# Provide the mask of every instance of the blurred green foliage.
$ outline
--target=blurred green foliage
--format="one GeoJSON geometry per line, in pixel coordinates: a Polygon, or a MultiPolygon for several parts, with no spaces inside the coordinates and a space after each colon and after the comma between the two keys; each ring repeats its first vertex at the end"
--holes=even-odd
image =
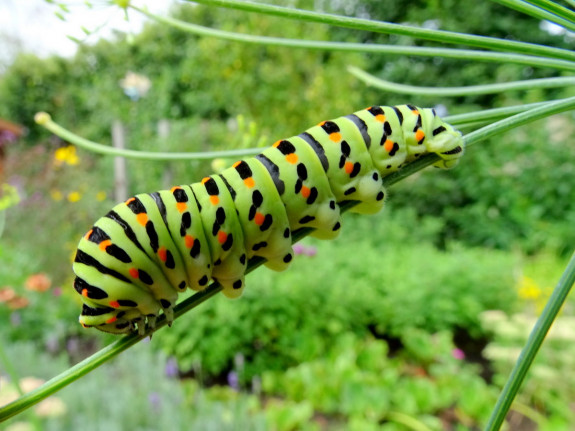
{"type": "Polygon", "coordinates": [[[496,308],[510,311],[514,309],[516,293],[508,287],[513,286],[513,260],[509,254],[457,247],[448,253],[436,250],[426,241],[437,228],[431,224],[418,226],[413,214],[407,211],[389,212],[375,219],[363,217],[345,217],[342,235],[338,240],[329,242],[304,242],[318,251],[316,256],[298,255],[291,269],[282,274],[260,269],[246,277],[248,288],[240,300],[231,301],[220,298],[210,301],[178,320],[169,331],[163,331],[154,337],[155,343],[177,358],[183,371],[199,366],[208,378],[227,373],[233,366],[234,355],[240,353],[247,359],[242,378],[248,380],[268,369],[281,370],[299,363],[320,358],[339,335],[351,331],[358,336],[392,337],[405,344],[410,328],[420,328],[431,332],[464,328],[471,336],[479,337],[482,333],[478,318],[482,311],[496,308]]]}
{"type": "Polygon", "coordinates": [[[370,429],[380,423],[388,422],[389,429],[405,429],[397,426],[400,418],[407,418],[411,421],[424,424],[431,429],[441,429],[443,415],[455,415],[459,421],[470,427],[477,426],[486,420],[497,393],[493,387],[489,387],[473,367],[454,356],[454,348],[448,332],[438,333],[432,336],[423,331],[408,329],[404,334],[413,341],[412,349],[408,349],[400,355],[390,358],[387,345],[384,341],[365,338],[360,341],[353,334],[345,333],[333,341],[322,357],[282,371],[264,373],[262,384],[264,391],[278,394],[297,401],[310,403],[316,412],[347,417],[351,429],[370,429]]]}

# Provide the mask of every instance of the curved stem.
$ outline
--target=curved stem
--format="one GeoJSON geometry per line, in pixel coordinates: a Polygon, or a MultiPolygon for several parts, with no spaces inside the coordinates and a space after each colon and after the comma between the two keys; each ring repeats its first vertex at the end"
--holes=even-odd
{"type": "Polygon", "coordinates": [[[64,140],[92,152],[104,155],[113,156],[118,156],[135,159],[146,160],[194,160],[233,157],[238,157],[249,156],[257,154],[262,149],[254,148],[224,151],[200,152],[154,152],[114,148],[85,139],[63,127],[52,120],[50,115],[44,112],[40,112],[35,115],[35,120],[37,124],[41,125],[64,140]]]}
{"type": "Polygon", "coordinates": [[[563,49],[549,47],[540,45],[476,35],[437,30],[426,29],[419,27],[405,25],[337,15],[259,3],[245,0],[192,0],[196,3],[270,15],[301,21],[313,22],[379,33],[396,34],[450,44],[457,44],[482,48],[557,58],[569,60],[575,60],[575,52],[563,49]]]}
{"type": "MultiPolygon", "coordinates": [[[[442,118],[447,122],[453,125],[458,125],[462,123],[497,120],[538,107],[546,105],[551,102],[547,101],[545,102],[537,102],[529,104],[516,105],[512,106],[489,109],[461,114],[449,115],[442,118]]],[[[559,99],[555,101],[560,101],[565,99],[559,99]]]]}
{"type": "Polygon", "coordinates": [[[466,146],[471,146],[477,142],[491,137],[528,123],[559,113],[575,109],[575,96],[547,103],[543,106],[532,109],[512,116],[491,124],[468,134],[465,137],[466,146]]]}
{"type": "MultiPolygon", "coordinates": [[[[180,152],[175,153],[163,152],[152,152],[133,150],[122,150],[88,140],[76,134],[53,121],[48,113],[39,113],[35,116],[36,122],[64,140],[94,153],[111,156],[119,156],[136,159],[147,160],[191,160],[249,156],[254,155],[260,152],[262,148],[253,148],[237,150],[209,152],[188,152],[184,153],[180,152]]],[[[508,116],[514,113],[525,111],[532,108],[549,105],[549,102],[539,102],[526,105],[488,110],[477,113],[471,113],[445,117],[444,120],[455,125],[468,121],[472,121],[474,123],[486,121],[508,116]]],[[[558,102],[566,100],[561,98],[558,102]]]]}
{"type": "Polygon", "coordinates": [[[384,80],[354,66],[348,66],[348,71],[366,84],[379,89],[394,93],[415,95],[420,96],[437,96],[441,97],[462,96],[489,94],[497,93],[514,90],[520,90],[563,87],[571,85],[575,85],[575,77],[561,77],[534,79],[501,83],[468,86],[452,87],[426,87],[402,84],[384,80]]]}
{"type": "Polygon", "coordinates": [[[575,62],[552,58],[520,54],[448,48],[432,47],[402,46],[378,44],[360,43],[330,42],[317,41],[250,35],[218,30],[189,23],[169,17],[156,15],[136,6],[129,6],[133,9],[138,11],[152,19],[190,33],[246,43],[295,48],[349,52],[366,52],[405,56],[441,57],[459,60],[467,60],[493,62],[500,63],[503,57],[506,63],[520,64],[538,67],[547,67],[562,70],[575,71],[575,62]]]}

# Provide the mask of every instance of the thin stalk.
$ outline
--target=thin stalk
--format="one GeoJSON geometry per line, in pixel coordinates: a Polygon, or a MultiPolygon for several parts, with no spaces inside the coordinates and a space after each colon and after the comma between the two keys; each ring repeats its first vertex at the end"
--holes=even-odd
{"type": "Polygon", "coordinates": [[[452,48],[385,45],[385,44],[354,43],[323,41],[318,41],[251,35],[219,30],[193,24],[169,17],[156,15],[136,6],[129,6],[134,10],[138,11],[152,19],[190,33],[238,42],[272,46],[318,50],[323,50],[347,52],[361,52],[405,56],[440,57],[461,60],[468,60],[500,63],[504,57],[506,63],[528,65],[536,67],[545,67],[571,71],[575,71],[575,62],[553,58],[513,53],[494,52],[452,48]]]}
{"type": "Polygon", "coordinates": [[[249,156],[257,154],[262,149],[254,148],[224,151],[200,152],[155,152],[124,149],[120,149],[101,144],[85,139],[63,127],[52,120],[50,115],[44,112],[40,112],[35,115],[35,120],[37,124],[41,125],[51,132],[65,140],[79,147],[98,154],[144,160],[202,160],[206,159],[249,156]]]}
{"type": "Polygon", "coordinates": [[[402,84],[384,80],[354,66],[348,66],[348,71],[366,84],[373,87],[393,93],[406,94],[421,96],[445,97],[478,95],[498,93],[515,90],[526,90],[548,88],[565,87],[571,85],[575,85],[575,77],[557,77],[515,81],[504,83],[486,84],[469,86],[451,87],[426,87],[402,84]]]}
{"type": "Polygon", "coordinates": [[[575,60],[575,52],[568,50],[528,43],[483,36],[446,31],[428,29],[400,24],[337,15],[265,4],[244,0],[193,0],[194,3],[199,3],[208,5],[264,14],[302,21],[319,23],[354,29],[380,33],[401,35],[449,44],[456,44],[481,48],[549,57],[570,60],[575,60]]]}
{"type": "Polygon", "coordinates": [[[571,31],[575,31],[575,23],[565,18],[559,16],[538,6],[529,3],[523,0],[490,0],[497,3],[498,3],[507,7],[541,20],[547,20],[565,28],[571,31]]]}
{"type": "MultiPolygon", "coordinates": [[[[150,334],[151,332],[141,335],[134,333],[125,336],[47,382],[39,388],[0,408],[0,422],[5,420],[21,412],[56,392],[114,357],[150,334]]],[[[483,139],[535,120],[570,109],[575,108],[575,96],[561,101],[548,103],[544,106],[533,109],[498,122],[465,136],[466,145],[470,146],[483,139]]],[[[174,310],[175,319],[219,292],[223,288],[217,283],[212,283],[206,290],[197,293],[178,304],[174,310]]],[[[431,154],[420,159],[397,172],[383,178],[383,185],[389,186],[439,160],[438,156],[431,154]]],[[[265,261],[261,258],[253,258],[248,263],[246,274],[252,271],[265,261]]],[[[310,233],[312,229],[300,229],[293,232],[293,241],[296,242],[310,233]]],[[[163,315],[158,318],[156,325],[157,330],[167,325],[163,315]]],[[[342,206],[342,211],[346,211],[356,203],[350,202],[342,206]]],[[[572,261],[573,270],[571,275],[575,278],[575,257],[572,261]]]]}
{"type": "Polygon", "coordinates": [[[530,3],[569,21],[571,22],[575,22],[575,11],[569,9],[555,2],[548,0],[529,0],[529,4],[530,3]]]}
{"type": "Polygon", "coordinates": [[[528,371],[548,332],[552,324],[556,318],[569,293],[572,286],[575,282],[575,254],[574,252],[563,274],[535,325],[501,393],[485,429],[487,431],[498,431],[503,423],[516,395],[519,390],[528,371]]]}
{"type": "Polygon", "coordinates": [[[549,102],[542,106],[512,116],[491,124],[468,134],[465,137],[466,146],[470,146],[478,142],[520,126],[555,114],[575,109],[575,96],[568,98],[562,99],[558,101],[549,102]]]}
{"type": "MultiPolygon", "coordinates": [[[[461,114],[450,115],[443,117],[444,121],[454,125],[459,125],[465,122],[493,120],[497,120],[538,107],[543,106],[551,102],[548,101],[544,102],[537,102],[529,104],[516,105],[507,107],[489,109],[461,114]]],[[[560,101],[564,99],[560,99],[555,101],[560,101]]]]}
{"type": "Polygon", "coordinates": [[[456,125],[459,130],[462,131],[466,131],[466,133],[470,133],[471,130],[475,130],[488,125],[493,122],[489,120],[484,120],[480,121],[474,121],[455,123],[449,123],[455,126],[456,125]]]}
{"type": "MultiPolygon", "coordinates": [[[[166,152],[151,152],[135,150],[122,150],[92,141],[83,138],[53,121],[47,113],[39,113],[35,116],[36,122],[64,140],[89,151],[99,154],[110,156],[118,156],[135,159],[146,160],[191,160],[251,156],[260,153],[262,148],[253,148],[227,151],[174,153],[166,152]]],[[[548,104],[550,102],[540,102],[529,104],[488,110],[444,117],[445,122],[462,127],[470,127],[480,125],[488,121],[507,117],[513,114],[548,104]]]]}

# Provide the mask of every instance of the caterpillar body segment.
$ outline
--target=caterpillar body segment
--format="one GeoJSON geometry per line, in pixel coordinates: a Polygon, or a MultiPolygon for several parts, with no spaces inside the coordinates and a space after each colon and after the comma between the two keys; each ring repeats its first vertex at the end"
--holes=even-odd
{"type": "Polygon", "coordinates": [[[222,172],[221,175],[232,195],[244,235],[244,245],[248,260],[257,255],[266,259],[265,265],[276,271],[281,271],[286,269],[293,258],[292,242],[290,225],[284,204],[266,168],[255,158],[235,162],[232,167],[222,172]]]}
{"type": "Polygon", "coordinates": [[[340,204],[351,200],[358,204],[351,210],[365,214],[377,213],[383,207],[386,193],[381,179],[427,153],[436,153],[442,159],[434,165],[441,168],[452,168],[463,154],[464,145],[461,133],[440,119],[433,110],[407,105],[393,106],[374,106],[337,119],[325,121],[291,138],[280,140],[257,156],[236,162],[220,174],[207,177],[196,183],[148,194],[140,194],[116,206],[96,223],[80,241],[73,266],[76,276],[74,287],[82,297],[83,305],[80,321],[82,325],[114,333],[145,332],[146,325],[152,328],[161,310],[170,324],[173,319],[173,309],[179,294],[187,289],[203,290],[212,279],[219,281],[227,298],[241,295],[245,285],[244,277],[248,260],[255,256],[264,258],[268,267],[277,271],[287,269],[293,257],[291,232],[302,227],[314,228],[312,235],[324,239],[334,239],[341,229],[340,204]]]}
{"type": "Polygon", "coordinates": [[[304,227],[314,228],[313,236],[324,239],[334,239],[339,233],[340,225],[340,212],[330,186],[329,180],[315,151],[301,137],[291,137],[293,138],[278,141],[271,147],[255,158],[265,165],[273,178],[285,207],[291,230],[295,230],[304,227]]]}
{"type": "Polygon", "coordinates": [[[162,217],[184,265],[183,269],[187,278],[187,287],[197,291],[203,290],[207,285],[212,275],[211,267],[212,263],[211,254],[201,249],[208,246],[199,209],[190,185],[174,186],[169,190],[159,191],[155,199],[158,206],[162,208],[162,217]]]}
{"type": "Polygon", "coordinates": [[[244,285],[244,278],[247,262],[244,244],[244,236],[232,197],[223,179],[218,174],[203,179],[200,183],[196,183],[191,186],[199,208],[203,227],[207,240],[207,246],[211,255],[212,267],[212,278],[217,280],[222,285],[224,294],[232,298],[240,295],[244,285]]]}

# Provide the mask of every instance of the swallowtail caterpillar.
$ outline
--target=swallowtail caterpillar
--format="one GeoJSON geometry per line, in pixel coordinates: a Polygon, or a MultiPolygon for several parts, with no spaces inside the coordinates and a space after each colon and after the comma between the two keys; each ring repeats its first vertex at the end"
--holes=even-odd
{"type": "Polygon", "coordinates": [[[349,201],[357,202],[352,211],[363,214],[374,214],[382,209],[386,192],[381,179],[426,153],[436,153],[441,159],[435,166],[442,168],[453,167],[463,154],[464,143],[461,133],[440,119],[434,110],[402,105],[393,107],[375,106],[332,120],[322,122],[300,134],[277,142],[257,156],[239,161],[219,174],[209,176],[196,183],[147,194],[139,194],[116,206],[96,223],[80,241],[73,266],[76,276],[74,284],[84,303],[80,318],[81,325],[113,333],[144,332],[146,325],[153,328],[157,317],[162,310],[170,324],[178,294],[189,288],[198,291],[207,287],[210,280],[216,280],[222,285],[224,295],[233,299],[242,293],[247,262],[254,256],[264,257],[266,266],[277,271],[287,269],[293,257],[291,232],[302,227],[313,228],[313,236],[323,239],[334,239],[340,231],[340,204],[349,201]]]}

